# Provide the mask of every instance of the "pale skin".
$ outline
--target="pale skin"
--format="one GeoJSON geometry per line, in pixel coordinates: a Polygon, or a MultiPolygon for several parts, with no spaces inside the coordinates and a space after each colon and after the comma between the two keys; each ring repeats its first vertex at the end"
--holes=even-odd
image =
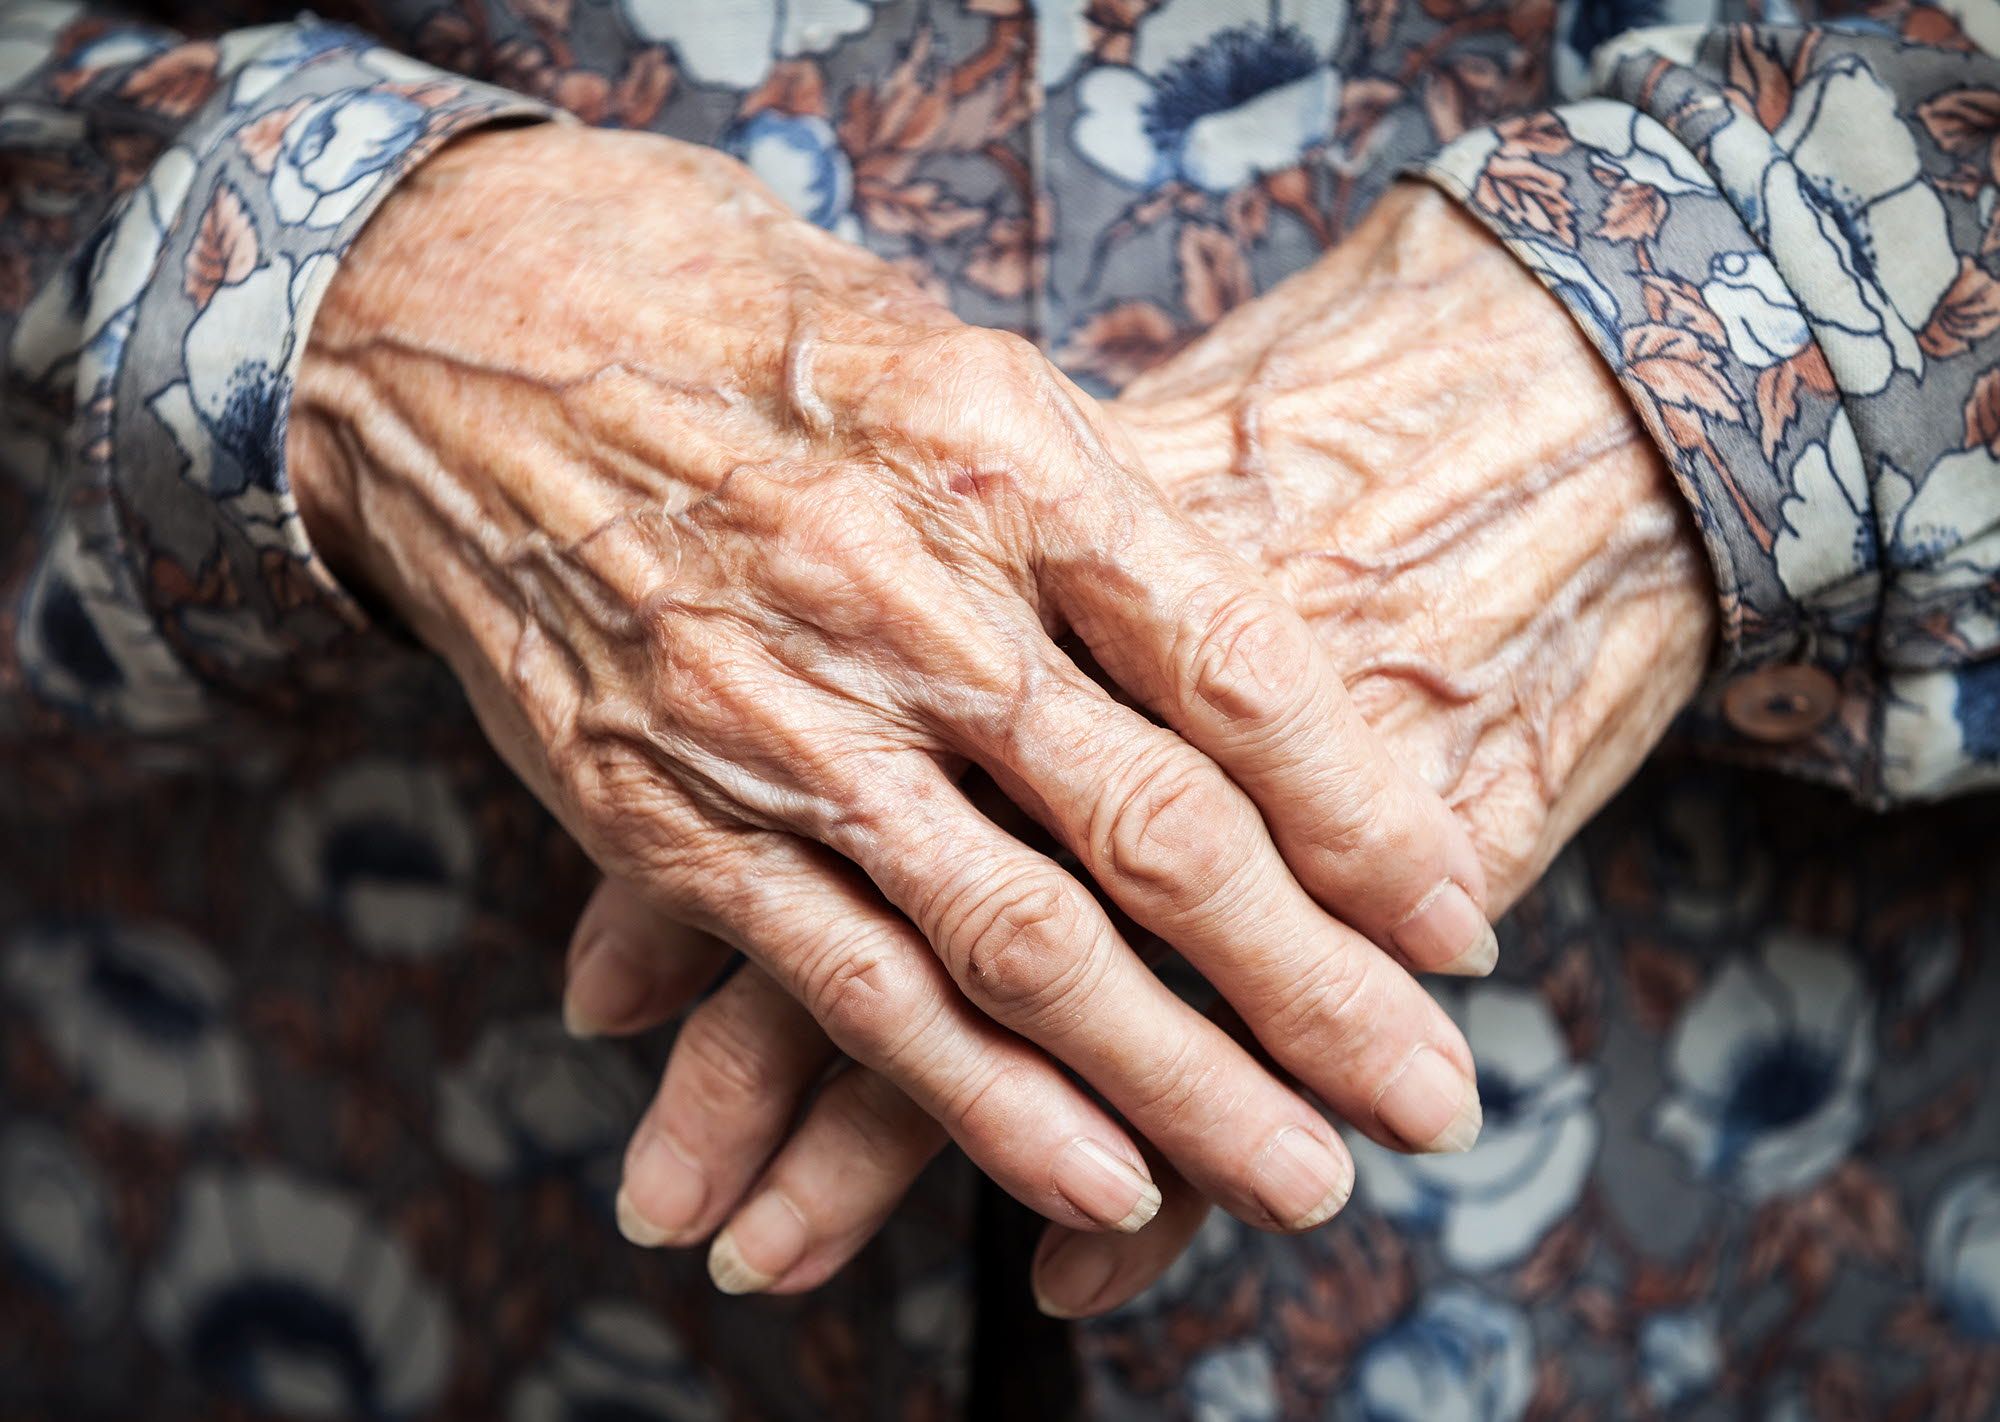
{"type": "MultiPolygon", "coordinates": [[[[747,953],[848,1057],[880,1073],[1024,1203],[1075,1229],[1138,1230],[1161,1203],[1138,1139],[1242,1218],[1273,1228],[1310,1228],[1346,1201],[1352,1161],[1305,1090],[1400,1149],[1463,1149],[1479,1127],[1472,1064],[1462,1037],[1410,970],[1486,971],[1494,958],[1483,871],[1463,826],[1368,728],[1305,622],[1254,568],[1194,524],[1144,474],[1133,439],[1023,341],[963,325],[885,262],[797,220],[731,159],[666,139],[551,125],[467,136],[402,182],[347,257],[317,316],[297,384],[287,455],[305,521],[336,572],[386,603],[454,669],[494,746],[602,868],[657,913],[696,924],[747,953]],[[1180,1001],[1144,965],[1084,884],[968,803],[954,781],[971,762],[1068,847],[1119,908],[1202,967],[1269,1052],[1270,1064],[1180,1001]],[[1057,642],[1072,637],[1126,698],[1113,698],[1057,642]]],[[[654,1182],[627,1191],[628,1227],[667,1238],[654,1182]]]]}
{"type": "MultiPolygon", "coordinates": [[[[1411,970],[1486,971],[1494,955],[1483,906],[1508,900],[1645,753],[1698,677],[1712,612],[1682,514],[1616,389],[1568,328],[1544,348],[1490,307],[1505,255],[1421,198],[1398,198],[1368,225],[1427,220],[1452,264],[1412,265],[1417,241],[1350,241],[1287,296],[1240,312],[1105,413],[1021,343],[963,326],[878,260],[795,221],[728,159],[667,140],[548,127],[462,139],[403,184],[362,235],[318,317],[299,382],[288,455],[307,524],[338,572],[384,598],[456,671],[495,746],[609,876],[578,932],[577,968],[625,966],[572,1002],[591,1026],[629,1030],[684,1006],[715,947],[672,936],[684,922],[747,954],[751,964],[692,1015],[628,1161],[620,1222],[642,1243],[714,1242],[711,1266],[725,1288],[809,1288],[851,1256],[945,1136],[1055,1226],[1036,1277],[1054,1312],[1106,1308],[1165,1266],[1211,1199],[1263,1228],[1309,1229],[1345,1203],[1352,1163],[1313,1100],[1397,1149],[1462,1149],[1478,1130],[1469,1053],[1411,970]],[[1166,991],[1082,885],[965,799],[953,782],[969,762],[1069,849],[1114,902],[1214,981],[1262,1057],[1166,991]],[[1575,398],[1509,420],[1523,364],[1575,398]],[[1416,291],[1437,321],[1420,356],[1407,302],[1416,291]],[[851,1060],[785,1136],[796,1108],[839,1057],[851,1060]]],[[[1545,333],[1568,319],[1518,270],[1545,333]]]]}
{"type": "MultiPolygon", "coordinates": [[[[1582,823],[1636,768],[1699,682],[1715,627],[1712,586],[1680,496],[1617,386],[1553,298],[1455,204],[1425,187],[1398,187],[1339,248],[1134,384],[1110,410],[1132,433],[1148,470],[1179,506],[1257,565],[1309,621],[1364,712],[1405,763],[1447,794],[1482,857],[1496,910],[1514,902],[1582,823]]],[[[754,968],[747,967],[691,1014],[628,1164],[628,1190],[652,1203],[655,1177],[639,1150],[664,1137],[695,1157],[708,1190],[684,1241],[726,1224],[715,1249],[724,1283],[791,1292],[821,1283],[871,1235],[945,1136],[884,1081],[853,1065],[837,1071],[788,1138],[786,1131],[837,1054],[754,968]]],[[[646,914],[621,884],[608,880],[587,910],[571,948],[570,1008],[599,1031],[634,1032],[681,1012],[720,967],[727,950],[697,932],[646,914]]],[[[1050,1225],[1035,1263],[1036,1293],[1046,1311],[1073,1317],[1113,1308],[1159,1277],[1199,1226],[1209,1200],[1162,1169],[1163,1211],[1132,1237],[1050,1225]]]]}

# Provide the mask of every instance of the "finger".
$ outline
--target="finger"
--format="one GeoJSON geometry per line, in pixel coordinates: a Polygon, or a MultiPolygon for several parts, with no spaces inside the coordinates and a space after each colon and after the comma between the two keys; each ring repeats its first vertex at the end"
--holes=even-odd
{"type": "Polygon", "coordinates": [[[1137,1230],[1151,1218],[1158,1200],[1142,1156],[1121,1127],[1043,1054],[968,1004],[918,932],[834,856],[787,836],[771,835],[754,856],[701,875],[712,927],[800,1001],[843,1053],[886,1076],[943,1126],[981,1169],[1032,1210],[1074,1227],[1137,1230]]]}
{"type": "Polygon", "coordinates": [[[1045,1229],[1030,1268],[1033,1291],[1040,1312],[1057,1319],[1077,1319],[1105,1313],[1133,1299],[1160,1279],[1191,1243],[1210,1213],[1210,1202],[1169,1167],[1155,1163],[1154,1170],[1164,1196],[1161,1211],[1147,1230],[1136,1236],[1087,1235],[1052,1224],[1045,1229]]]}
{"type": "Polygon", "coordinates": [[[1247,1221],[1269,1228],[1307,1229],[1339,1209],[1351,1189],[1353,1162],[1322,1116],[1213,1024],[1175,996],[1122,941],[1101,907],[1070,875],[979,815],[929,763],[906,759],[867,778],[878,803],[837,836],[846,851],[927,936],[970,1002],[1072,1067],[1198,1185],[1247,1221]]]}
{"type": "Polygon", "coordinates": [[[1292,876],[1249,798],[1210,760],[1178,737],[1113,701],[1094,685],[1056,668],[1016,716],[1006,745],[973,750],[993,767],[1011,794],[1024,794],[1092,876],[1134,919],[1182,952],[1238,1011],[1270,1054],[1342,1115],[1388,1147],[1414,1150],[1463,1149],[1477,1135],[1479,1111],[1472,1061],[1457,1027],[1416,980],[1374,945],[1325,913],[1292,876]]]}
{"type": "Polygon", "coordinates": [[[1043,588],[1110,676],[1229,773],[1259,806],[1288,864],[1306,888],[1346,922],[1420,969],[1468,974],[1489,971],[1498,949],[1483,912],[1484,875],[1470,839],[1438,796],[1406,774],[1354,708],[1332,665],[1304,620],[1220,545],[1187,525],[1162,501],[1116,500],[1116,514],[1079,516],[1043,555],[1043,588]],[[1144,579],[1121,573],[1121,565],[1149,570],[1144,579]]]}
{"type": "Polygon", "coordinates": [[[947,1139],[941,1127],[884,1077],[862,1068],[848,1068],[831,1079],[742,1206],[712,1243],[708,1263],[712,1280],[723,1293],[794,1293],[816,1288],[840,1268],[882,1227],[895,1206],[947,1139]]]}
{"type": "Polygon", "coordinates": [[[562,1021],[573,1036],[623,1035],[644,1031],[679,1014],[718,976],[731,955],[726,945],[654,908],[638,891],[615,879],[607,879],[593,892],[573,933],[566,960],[562,1021]]]}
{"type": "Polygon", "coordinates": [[[764,973],[754,969],[737,973],[691,1015],[676,1038],[660,1086],[628,1145],[615,1216],[625,1238],[640,1246],[683,1245],[707,1236],[735,1206],[786,1133],[801,1105],[837,1053],[808,1012],[764,973]]]}

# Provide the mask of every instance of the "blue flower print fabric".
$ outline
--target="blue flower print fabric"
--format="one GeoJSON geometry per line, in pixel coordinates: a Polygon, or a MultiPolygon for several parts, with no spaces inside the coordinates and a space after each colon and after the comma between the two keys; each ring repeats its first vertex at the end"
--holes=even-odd
{"type": "Polygon", "coordinates": [[[934,1422],[994,1414],[1021,1378],[1072,1376],[1076,1415],[1098,1422],[1561,1422],[1588,1417],[1983,1420],[2000,1408],[2000,797],[2000,577],[2000,8],[1977,0],[741,0],[330,0],[319,15],[262,0],[0,3],[0,1417],[934,1422]],[[903,266],[971,321],[1026,333],[1089,390],[1109,393],[1336,242],[1401,175],[1452,193],[1559,299],[1620,379],[1681,484],[1713,567],[1724,635],[1714,679],[1675,740],[1574,842],[1504,924],[1496,977],[1437,989],[1480,1060],[1485,1134],[1463,1157],[1404,1158],[1355,1138],[1356,1199],[1330,1226],[1298,1239],[1263,1235],[1216,1214],[1157,1285],[1104,1320],[1026,1331],[1025,1262],[990,1248],[1008,1206],[956,1159],[941,1160],[857,1263],[806,1297],[720,1299],[694,1255],[632,1250],[612,1220],[622,1149],[667,1045],[571,1041],[556,1016],[562,951],[592,872],[491,751],[447,673],[328,578],[300,524],[282,460],[285,412],[318,300],[371,212],[428,154],[477,125],[555,120],[652,130],[732,153],[810,220],[903,266]],[[1743,730],[1742,690],[1777,675],[1827,689],[1813,722],[1780,744],[1743,730]],[[993,1370],[995,1339],[1037,1340],[993,1370]]]}

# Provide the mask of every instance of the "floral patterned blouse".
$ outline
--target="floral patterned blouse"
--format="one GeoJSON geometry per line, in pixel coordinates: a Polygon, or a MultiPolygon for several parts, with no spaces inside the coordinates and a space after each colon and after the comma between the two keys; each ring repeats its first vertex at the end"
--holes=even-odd
{"type": "Polygon", "coordinates": [[[162,0],[136,16],[85,0],[0,2],[0,1394],[0,1418],[898,1419],[1075,1414],[1096,1419],[1976,1419],[2000,1414],[2000,795],[2000,709],[2000,4],[1624,0],[351,0],[323,18],[243,0],[162,0]],[[1023,1221],[958,1161],[940,1161],[879,1242],[824,1290],[796,1300],[718,1298],[696,1259],[630,1250],[609,1219],[620,1153],[664,1046],[571,1042],[554,1016],[561,949],[589,868],[485,747],[447,676],[327,579],[300,527],[280,456],[290,384],[314,310],[346,246],[398,178],[467,126],[560,113],[723,146],[815,220],[912,268],[973,321],[1024,331],[1093,389],[1109,390],[1333,241],[1409,165],[1457,196],[1552,289],[1616,370],[1691,500],[1713,565],[1726,637],[1716,676],[1677,740],[1572,846],[1504,926],[1496,980],[1442,989],[1480,1063],[1486,1134],[1464,1157],[1395,1157],[1357,1140],[1357,1201],[1313,1236],[1264,1237],[1217,1214],[1162,1283],[1106,1320],[1058,1328],[1028,1308],[1023,1221]]]}

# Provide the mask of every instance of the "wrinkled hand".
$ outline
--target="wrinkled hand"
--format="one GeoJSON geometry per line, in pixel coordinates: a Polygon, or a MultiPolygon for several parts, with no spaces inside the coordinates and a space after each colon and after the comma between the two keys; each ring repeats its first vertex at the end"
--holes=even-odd
{"type": "MultiPolygon", "coordinates": [[[[1396,188],[1345,244],[1134,385],[1115,406],[1159,483],[1198,521],[1255,563],[1310,621],[1365,712],[1403,760],[1447,792],[1477,844],[1498,906],[1515,900],[1585,819],[1630,775],[1697,684],[1713,629],[1712,592],[1683,503],[1617,387],[1557,303],[1477,226],[1428,188],[1396,188]]],[[[789,1291],[818,1284],[869,1237],[942,1138],[868,1071],[838,1073],[788,1141],[785,1129],[835,1054],[823,1038],[807,1043],[768,982],[748,967],[692,1015],[640,1134],[699,1143],[718,1221],[722,1194],[748,1199],[716,1246],[733,1279],[789,1291]]],[[[612,1030],[637,1030],[678,1012],[727,956],[721,946],[669,924],[634,920],[621,886],[608,882],[587,913],[576,942],[598,945],[587,962],[572,953],[570,999],[612,1030]]],[[[1201,1194],[1162,1171],[1163,1213],[1136,1237],[1090,1236],[1052,1227],[1037,1261],[1037,1292],[1051,1312],[1079,1314],[1115,1307],[1164,1271],[1207,1212],[1201,1194]]]]}
{"type": "MultiPolygon", "coordinates": [[[[1128,440],[1024,341],[964,326],[890,266],[793,218],[737,163],[670,140],[551,126],[464,138],[397,189],[346,259],[315,324],[298,382],[289,455],[308,525],[338,571],[380,595],[451,664],[495,746],[601,867],[654,912],[700,925],[754,958],[792,1070],[824,1052],[795,998],[840,1049],[949,1130],[977,1163],[1034,1209],[1076,1228],[1138,1229],[1159,1204],[1144,1158],[1115,1119],[1057,1068],[1067,1063],[1169,1162],[1248,1221],[1309,1228],[1346,1200],[1352,1163],[1320,1113],[1249,1050],[1179,1000],[1149,971],[1082,883],[966,802],[954,776],[974,762],[1064,845],[1124,913],[1183,952],[1230,1000],[1280,1067],[1389,1145],[1459,1148],[1477,1131],[1478,1105],[1463,1037],[1404,967],[1485,970],[1493,957],[1478,859],[1444,803],[1388,758],[1300,617],[1142,476],[1128,440]],[[1123,693],[1165,724],[1109,695],[1056,645],[1075,636],[1123,693]]],[[[695,1238],[741,1190],[701,1164],[711,1140],[654,1130],[634,1160],[624,1222],[642,1240],[695,1238]]],[[[886,1084],[853,1108],[890,1112],[886,1084]]],[[[710,1048],[713,1071],[749,1069],[710,1048]]]]}

